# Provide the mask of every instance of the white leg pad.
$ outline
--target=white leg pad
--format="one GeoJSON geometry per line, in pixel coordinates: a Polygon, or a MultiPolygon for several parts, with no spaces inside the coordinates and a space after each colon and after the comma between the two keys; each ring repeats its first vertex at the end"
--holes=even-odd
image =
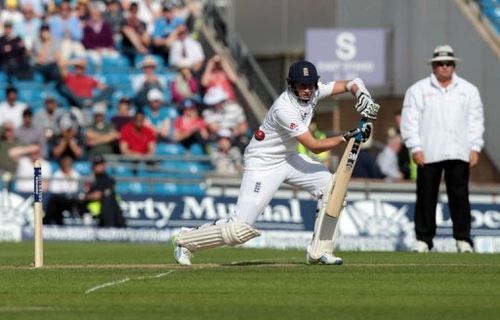
{"type": "MultiPolygon", "coordinates": [[[[340,219],[340,214],[338,218],[331,217],[325,214],[326,206],[330,192],[333,187],[335,180],[335,176],[332,174],[332,178],[327,189],[323,195],[323,198],[319,201],[317,215],[314,228],[314,232],[312,240],[307,249],[309,256],[313,259],[318,259],[325,254],[332,254],[335,246],[335,239],[338,227],[338,222],[340,219]]],[[[344,207],[346,203],[344,198],[344,207]]]]}
{"type": "Polygon", "coordinates": [[[186,248],[192,252],[210,248],[219,247],[225,245],[231,246],[241,244],[251,239],[261,235],[261,233],[256,229],[245,223],[231,221],[223,224],[215,224],[199,228],[181,232],[175,237],[177,245],[186,248]]]}

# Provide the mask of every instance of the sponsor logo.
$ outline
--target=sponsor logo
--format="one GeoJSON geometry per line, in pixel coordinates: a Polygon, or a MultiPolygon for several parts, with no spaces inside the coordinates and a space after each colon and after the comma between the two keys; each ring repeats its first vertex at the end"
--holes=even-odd
{"type": "Polygon", "coordinates": [[[256,193],[259,193],[261,188],[262,183],[260,182],[256,182],[255,187],[254,185],[254,190],[252,190],[256,193]]]}
{"type": "Polygon", "coordinates": [[[297,128],[297,124],[293,123],[290,124],[290,129],[294,129],[297,128]]]}

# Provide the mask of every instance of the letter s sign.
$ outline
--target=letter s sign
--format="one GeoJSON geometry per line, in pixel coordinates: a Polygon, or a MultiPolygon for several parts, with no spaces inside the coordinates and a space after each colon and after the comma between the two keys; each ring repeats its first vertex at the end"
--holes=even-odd
{"type": "Polygon", "coordinates": [[[354,34],[349,32],[343,32],[338,35],[336,39],[336,43],[338,47],[335,51],[337,57],[341,60],[350,60],[354,58],[357,54],[357,50],[355,45],[356,41],[356,38],[354,34]]]}

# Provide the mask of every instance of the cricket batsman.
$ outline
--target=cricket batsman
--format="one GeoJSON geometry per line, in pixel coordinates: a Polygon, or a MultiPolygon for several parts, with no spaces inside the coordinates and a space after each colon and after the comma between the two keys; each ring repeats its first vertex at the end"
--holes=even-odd
{"type": "Polygon", "coordinates": [[[315,139],[308,128],[319,100],[326,97],[349,92],[358,99],[354,109],[370,122],[376,120],[380,106],[375,103],[361,79],[334,81],[325,84],[321,82],[315,66],[309,61],[298,61],[291,65],[287,79],[287,88],[272,105],[263,122],[246,148],[244,155],[244,171],[235,211],[230,218],[220,220],[191,229],[181,231],[173,238],[175,260],[182,265],[191,265],[191,259],[195,251],[222,246],[241,244],[262,234],[253,226],[280,186],[284,182],[307,191],[318,200],[318,206],[313,237],[307,248],[306,263],[313,264],[339,265],[344,262],[333,254],[337,224],[325,219],[325,207],[328,202],[328,197],[336,177],[322,164],[296,152],[298,142],[316,154],[332,149],[361,133],[364,140],[368,139],[372,129],[369,124],[346,132],[341,135],[320,139],[315,139]]]}

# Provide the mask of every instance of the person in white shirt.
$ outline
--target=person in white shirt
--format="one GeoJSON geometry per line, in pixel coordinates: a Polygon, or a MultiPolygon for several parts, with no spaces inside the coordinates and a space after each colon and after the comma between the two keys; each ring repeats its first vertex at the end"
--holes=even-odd
{"type": "Polygon", "coordinates": [[[22,116],[23,112],[27,107],[26,103],[17,100],[17,88],[9,86],[5,90],[6,100],[0,103],[0,125],[9,122],[13,124],[15,129],[22,125],[22,116]]]}
{"type": "Polygon", "coordinates": [[[417,197],[415,211],[415,227],[417,240],[413,249],[418,252],[429,252],[433,247],[433,239],[436,233],[436,225],[435,216],[440,183],[443,172],[448,196],[450,214],[453,224],[453,237],[455,238],[458,252],[473,252],[473,243],[470,236],[471,218],[468,184],[470,167],[477,165],[480,152],[484,144],[483,135],[484,129],[483,106],[478,89],[473,85],[455,73],[456,63],[461,60],[456,58],[450,45],[440,45],[435,48],[433,56],[429,61],[432,67],[432,74],[411,86],[406,92],[403,104],[401,123],[401,135],[417,166],[417,197]]]}
{"type": "Polygon", "coordinates": [[[49,180],[52,175],[52,170],[50,166],[49,162],[42,158],[42,147],[39,145],[31,145],[36,147],[31,149],[31,153],[27,156],[23,156],[19,159],[16,172],[16,181],[15,188],[16,192],[23,193],[34,193],[34,184],[33,179],[34,169],[34,164],[36,160],[39,160],[41,164],[42,182],[42,191],[47,191],[49,186],[49,180]]]}
{"type": "Polygon", "coordinates": [[[401,137],[397,134],[388,138],[388,143],[381,152],[377,155],[376,162],[382,173],[385,177],[385,179],[390,181],[395,180],[399,180],[403,179],[403,175],[399,169],[398,160],[398,154],[402,148],[402,144],[401,137]]]}
{"type": "Polygon", "coordinates": [[[177,38],[173,42],[170,49],[169,58],[169,63],[171,66],[178,67],[182,65],[188,65],[195,75],[200,73],[206,58],[200,42],[192,38],[189,34],[188,26],[182,25],[176,29],[177,38]]]}
{"type": "Polygon", "coordinates": [[[377,117],[379,106],[372,99],[362,80],[358,78],[350,81],[335,81],[325,84],[320,82],[315,66],[309,61],[299,61],[291,65],[287,79],[288,89],[281,94],[270,108],[263,122],[246,148],[244,156],[244,172],[235,211],[229,219],[224,219],[189,230],[183,230],[172,238],[175,246],[174,257],[180,265],[190,265],[193,251],[225,245],[241,244],[261,234],[253,227],[258,217],[269,203],[282,182],[304,189],[319,200],[317,216],[313,238],[307,250],[306,262],[333,265],[342,264],[342,259],[333,255],[335,232],[337,220],[324,214],[329,192],[334,180],[329,170],[322,164],[304,155],[299,155],[296,150],[299,142],[314,153],[319,153],[332,149],[360,133],[365,140],[369,137],[371,130],[369,124],[347,132],[342,135],[317,140],[308,129],[318,100],[330,96],[350,92],[357,97],[356,110],[369,121],[374,121],[377,117]]]}
{"type": "Polygon", "coordinates": [[[78,193],[80,190],[80,174],[73,167],[73,161],[71,157],[65,156],[59,161],[60,168],[54,174],[49,187],[50,197],[48,201],[46,213],[43,219],[43,224],[49,224],[54,223],[58,225],[64,225],[63,214],[64,211],[75,212],[79,212],[79,207],[83,205],[83,203],[78,197],[78,193]]]}

